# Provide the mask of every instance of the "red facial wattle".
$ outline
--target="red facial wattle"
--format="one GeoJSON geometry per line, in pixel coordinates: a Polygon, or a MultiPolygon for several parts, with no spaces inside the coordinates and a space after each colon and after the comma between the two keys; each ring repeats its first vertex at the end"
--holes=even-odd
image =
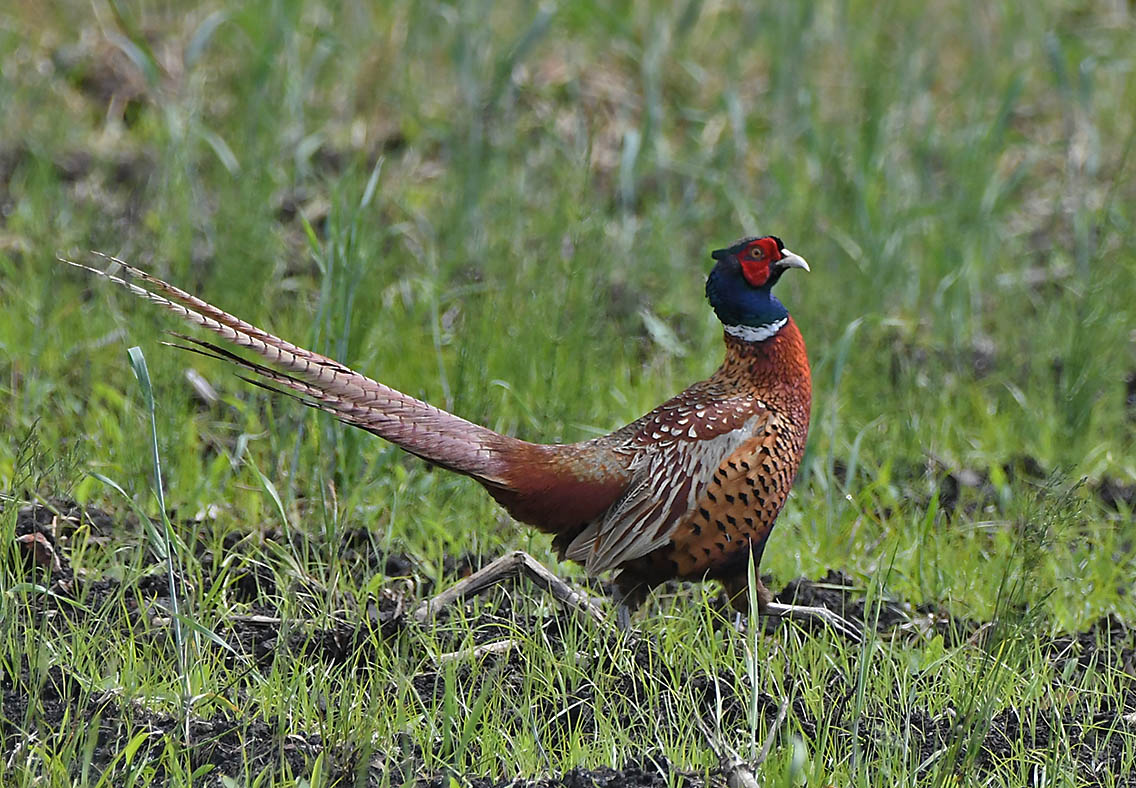
{"type": "Polygon", "coordinates": [[[756,240],[744,249],[738,256],[744,278],[751,286],[761,287],[768,281],[770,274],[770,265],[781,258],[780,250],[775,240],[770,237],[764,237],[756,240]]]}

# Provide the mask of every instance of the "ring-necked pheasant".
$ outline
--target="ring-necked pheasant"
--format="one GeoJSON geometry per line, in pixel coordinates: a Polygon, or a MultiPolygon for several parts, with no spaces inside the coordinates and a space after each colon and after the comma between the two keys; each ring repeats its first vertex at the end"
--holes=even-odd
{"type": "MultiPolygon", "coordinates": [[[[747,609],[748,563],[757,564],[801,461],[810,418],[811,378],[804,342],[796,324],[771,290],[788,268],[810,269],[804,259],[786,249],[778,237],[747,238],[711,254],[716,263],[706,283],[706,296],[724,327],[725,361],[709,379],[698,382],[636,421],[606,436],[573,444],[539,445],[494,432],[399,392],[326,357],[287,342],[119,260],[114,260],[145,287],[76,263],[258,355],[276,368],[249,361],[208,343],[184,337],[209,354],[224,357],[349,424],[376,434],[437,465],[474,478],[516,519],[551,535],[561,556],[583,564],[591,575],[615,569],[623,621],[653,587],[670,579],[719,580],[736,609],[747,609]]],[[[772,604],[770,593],[758,583],[759,609],[770,613],[816,615],[822,611],[772,604]]]]}

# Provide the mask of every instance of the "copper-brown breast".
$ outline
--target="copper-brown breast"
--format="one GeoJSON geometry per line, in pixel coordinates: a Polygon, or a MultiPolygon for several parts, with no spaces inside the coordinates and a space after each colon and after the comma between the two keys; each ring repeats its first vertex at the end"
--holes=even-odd
{"type": "Polygon", "coordinates": [[[675,526],[669,544],[623,567],[629,574],[651,583],[670,577],[693,579],[728,576],[738,572],[748,554],[759,555],[787,496],[802,458],[808,428],[811,399],[811,380],[803,341],[792,319],[777,336],[763,343],[743,343],[727,336],[728,357],[713,378],[749,391],[759,411],[767,412],[763,429],[721,461],[697,503],[675,526]]]}
{"type": "Polygon", "coordinates": [[[670,547],[670,557],[677,567],[677,576],[684,578],[698,578],[731,573],[738,560],[751,550],[763,545],[785,501],[800,461],[800,454],[793,438],[793,430],[776,417],[770,420],[765,432],[744,444],[717,468],[704,496],[695,508],[675,530],[670,547]]]}

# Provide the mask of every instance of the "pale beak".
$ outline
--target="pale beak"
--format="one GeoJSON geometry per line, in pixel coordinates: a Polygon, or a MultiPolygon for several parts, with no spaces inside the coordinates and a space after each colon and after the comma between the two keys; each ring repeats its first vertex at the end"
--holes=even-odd
{"type": "Polygon", "coordinates": [[[805,259],[787,249],[781,249],[782,259],[776,262],[775,265],[785,268],[798,268],[810,272],[811,269],[805,259]]]}

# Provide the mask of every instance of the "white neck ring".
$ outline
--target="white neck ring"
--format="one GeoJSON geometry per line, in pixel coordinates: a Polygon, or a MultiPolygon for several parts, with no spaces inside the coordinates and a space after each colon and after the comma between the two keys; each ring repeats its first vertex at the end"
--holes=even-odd
{"type": "Polygon", "coordinates": [[[725,325],[724,329],[727,334],[747,342],[757,342],[766,340],[777,334],[787,323],[788,317],[770,323],[759,326],[735,325],[725,325]]]}

